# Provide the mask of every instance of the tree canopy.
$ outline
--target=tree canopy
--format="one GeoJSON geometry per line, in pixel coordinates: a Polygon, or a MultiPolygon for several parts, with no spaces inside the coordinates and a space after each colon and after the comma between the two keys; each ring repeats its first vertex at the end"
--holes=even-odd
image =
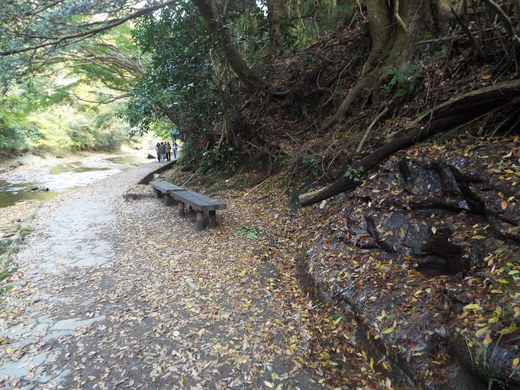
{"type": "MultiPolygon", "coordinates": [[[[165,137],[183,137],[191,145],[192,159],[208,167],[221,164],[231,170],[236,165],[223,162],[249,159],[267,162],[272,167],[284,161],[312,161],[313,172],[330,175],[335,165],[348,160],[348,156],[339,158],[340,142],[337,151],[317,152],[304,139],[290,134],[308,134],[309,129],[315,129],[319,135],[336,131],[354,113],[373,107],[379,120],[398,115],[407,101],[432,86],[424,81],[439,61],[452,62],[458,55],[467,69],[479,62],[496,68],[488,83],[513,76],[518,49],[517,19],[519,6],[517,1],[469,1],[393,0],[388,2],[343,0],[255,1],[200,0],[142,1],[48,0],[37,2],[18,0],[7,0],[0,18],[0,81],[7,93],[21,87],[31,75],[66,73],[75,79],[74,85],[90,85],[91,96],[68,92],[77,101],[86,104],[122,102],[115,113],[126,120],[132,134],[153,130],[165,137]],[[303,128],[283,133],[283,127],[290,123],[303,128]],[[385,110],[378,110],[378,101],[389,102],[385,110]],[[503,57],[500,64],[491,64],[497,54],[503,57]],[[280,142],[280,137],[289,137],[290,142],[280,142]],[[500,43],[491,49],[488,42],[500,43]],[[276,124],[269,120],[279,118],[276,124]]],[[[356,149],[358,153],[376,136],[368,130],[356,149]]],[[[429,99],[417,112],[432,107],[433,99],[429,99]]]]}

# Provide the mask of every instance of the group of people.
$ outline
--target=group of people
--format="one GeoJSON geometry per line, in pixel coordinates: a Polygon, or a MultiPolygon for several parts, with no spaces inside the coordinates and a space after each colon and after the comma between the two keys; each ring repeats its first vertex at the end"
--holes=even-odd
{"type": "Polygon", "coordinates": [[[173,151],[174,160],[175,159],[177,158],[177,150],[178,146],[176,142],[174,141],[172,146],[169,142],[160,142],[156,144],[156,148],[157,158],[159,162],[164,161],[171,161],[171,156],[173,151]]]}

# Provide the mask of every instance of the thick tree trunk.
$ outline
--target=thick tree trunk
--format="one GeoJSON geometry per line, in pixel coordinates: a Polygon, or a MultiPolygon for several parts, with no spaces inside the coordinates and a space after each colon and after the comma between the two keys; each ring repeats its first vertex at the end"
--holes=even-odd
{"type": "MultiPolygon", "coordinates": [[[[392,154],[398,151],[413,145],[434,134],[447,130],[465,123],[486,113],[495,108],[511,103],[512,99],[520,96],[520,79],[519,79],[470,92],[440,105],[410,124],[390,142],[382,146],[353,165],[352,168],[357,169],[362,168],[364,173],[376,166],[383,160],[392,154]]],[[[313,204],[345,191],[356,188],[362,182],[342,176],[333,183],[319,190],[300,195],[299,200],[302,206],[313,204]]]]}
{"type": "Polygon", "coordinates": [[[267,5],[269,16],[270,24],[269,28],[269,32],[272,44],[279,44],[281,41],[281,32],[280,21],[285,18],[289,17],[289,8],[284,0],[268,0],[267,5]]]}
{"type": "Polygon", "coordinates": [[[431,7],[441,7],[437,4],[433,5],[430,0],[393,0],[389,2],[377,0],[365,0],[372,44],[371,51],[363,67],[360,80],[353,86],[334,115],[322,125],[321,130],[328,128],[342,120],[349,111],[352,104],[362,91],[369,89],[376,93],[379,86],[384,79],[386,68],[399,67],[409,63],[415,51],[415,41],[427,31],[435,31],[437,21],[431,7]]]}
{"type": "Polygon", "coordinates": [[[212,0],[191,0],[195,4],[206,23],[210,32],[219,43],[224,55],[228,61],[231,67],[237,76],[246,86],[250,91],[255,92],[259,91],[265,88],[264,84],[260,77],[253,72],[247,65],[238,52],[232,40],[231,35],[226,27],[220,20],[217,14],[212,0]]]}
{"type": "Polygon", "coordinates": [[[383,51],[389,40],[390,29],[391,23],[390,10],[385,2],[382,2],[378,0],[367,0],[365,1],[367,8],[367,17],[369,24],[371,43],[371,50],[369,56],[366,61],[361,74],[363,75],[371,69],[375,61],[379,59],[383,51]]]}
{"type": "Polygon", "coordinates": [[[392,0],[388,2],[377,0],[365,0],[372,44],[371,51],[364,69],[365,71],[369,71],[369,65],[378,59],[385,66],[400,66],[410,61],[415,49],[415,41],[421,38],[425,32],[435,32],[438,24],[435,18],[440,12],[433,12],[432,7],[441,7],[437,4],[433,5],[431,0],[392,0]]]}

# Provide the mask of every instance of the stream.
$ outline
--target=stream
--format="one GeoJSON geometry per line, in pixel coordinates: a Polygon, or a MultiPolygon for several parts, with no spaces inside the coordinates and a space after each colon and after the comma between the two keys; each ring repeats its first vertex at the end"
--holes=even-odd
{"type": "Polygon", "coordinates": [[[146,158],[148,151],[138,150],[115,155],[99,154],[87,154],[77,155],[66,158],[41,158],[33,156],[28,157],[23,161],[19,161],[7,168],[0,170],[0,208],[8,207],[22,201],[35,200],[46,201],[77,188],[84,186],[112,175],[130,167],[155,161],[146,158]]]}

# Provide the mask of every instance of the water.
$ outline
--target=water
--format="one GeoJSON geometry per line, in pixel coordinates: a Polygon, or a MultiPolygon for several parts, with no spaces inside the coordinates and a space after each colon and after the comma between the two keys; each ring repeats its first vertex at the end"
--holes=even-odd
{"type": "Polygon", "coordinates": [[[109,161],[113,163],[120,164],[128,165],[137,166],[143,163],[151,162],[155,162],[155,158],[153,159],[147,159],[145,153],[143,153],[139,155],[128,155],[105,158],[106,161],[109,161]]]}
{"type": "Polygon", "coordinates": [[[39,161],[24,161],[24,165],[0,175],[0,208],[11,206],[18,202],[32,200],[46,201],[75,189],[105,178],[130,167],[150,162],[146,157],[148,151],[140,150],[117,156],[88,155],[84,159],[67,162],[49,159],[43,159],[39,161]],[[40,190],[31,191],[32,187],[45,188],[49,191],[40,190]]]}
{"type": "Polygon", "coordinates": [[[39,186],[43,186],[43,183],[23,183],[15,184],[0,180],[0,208],[11,206],[20,201],[33,200],[42,200],[40,201],[50,200],[66,192],[66,191],[57,192],[53,191],[29,191],[28,188],[39,186]]]}
{"type": "MultiPolygon", "coordinates": [[[[83,166],[82,162],[72,162],[70,163],[66,163],[55,166],[50,169],[49,173],[53,175],[57,175],[62,173],[71,172],[82,173],[87,172],[107,170],[110,168],[104,167],[91,167],[83,166]]],[[[111,159],[106,159],[109,160],[111,159]]]]}

